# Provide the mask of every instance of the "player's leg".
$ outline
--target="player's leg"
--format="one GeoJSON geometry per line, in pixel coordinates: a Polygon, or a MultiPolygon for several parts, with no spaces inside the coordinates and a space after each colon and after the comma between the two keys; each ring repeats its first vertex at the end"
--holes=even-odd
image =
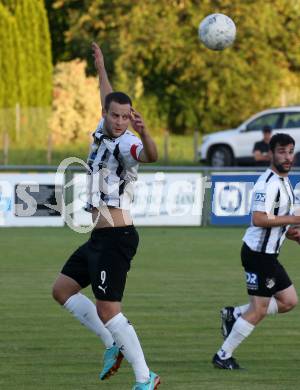
{"type": "Polygon", "coordinates": [[[240,368],[238,364],[232,356],[234,351],[252,332],[257,324],[264,318],[267,312],[271,297],[250,296],[250,305],[248,311],[237,319],[234,324],[230,333],[219,350],[213,358],[213,362],[214,366],[218,368],[229,369],[238,369],[240,368]]]}
{"type": "MultiPolygon", "coordinates": [[[[296,306],[298,302],[298,298],[297,293],[293,285],[291,285],[283,290],[278,292],[271,298],[267,311],[267,315],[270,315],[279,313],[283,313],[287,312],[291,310],[296,306]]],[[[238,317],[244,314],[248,311],[250,307],[250,303],[239,306],[233,307],[224,307],[221,311],[222,318],[226,325],[224,325],[227,332],[230,333],[228,330],[231,324],[232,324],[231,328],[238,317]]]]}
{"type": "Polygon", "coordinates": [[[160,378],[148,368],[140,342],[133,326],[121,311],[121,302],[114,302],[97,300],[96,304],[100,318],[105,324],[113,336],[117,346],[119,347],[127,361],[132,365],[136,380],[135,388],[148,390],[156,389],[160,382],[160,378]]]}
{"type": "Polygon", "coordinates": [[[52,291],[53,298],[68,311],[86,327],[98,336],[102,341],[106,348],[112,348],[114,341],[111,335],[99,318],[95,304],[87,297],[81,293],[80,294],[81,289],[89,285],[90,281],[84,258],[84,246],[82,246],[71,256],[64,266],[61,272],[54,283],[52,291]]]}
{"type": "MultiPolygon", "coordinates": [[[[220,313],[221,315],[221,331],[224,339],[226,339],[230,333],[234,324],[238,318],[247,312],[250,308],[251,302],[240,306],[232,307],[234,306],[229,306],[222,308],[220,313]]],[[[284,312],[284,308],[280,300],[274,297],[271,297],[267,310],[267,315],[272,315],[284,312]]]]}
{"type": "MultiPolygon", "coordinates": [[[[283,311],[282,303],[275,297],[275,293],[288,287],[292,284],[285,270],[277,259],[277,255],[254,252],[244,243],[241,250],[241,259],[245,271],[247,287],[249,295],[254,295],[266,297],[270,297],[269,303],[266,314],[276,314],[283,311]]],[[[238,318],[248,312],[250,309],[251,302],[247,304],[235,307],[224,307],[221,311],[221,329],[224,340],[229,335],[233,326],[238,318]]]]}
{"type": "Polygon", "coordinates": [[[278,306],[278,312],[280,313],[284,313],[289,311],[293,309],[298,303],[298,298],[297,293],[293,285],[291,285],[283,290],[279,291],[275,294],[275,296],[278,306]]]}
{"type": "MultiPolygon", "coordinates": [[[[287,312],[291,310],[296,306],[298,302],[298,298],[297,293],[286,271],[282,265],[276,260],[275,278],[274,291],[274,295],[271,299],[267,311],[267,315],[287,312]]],[[[229,333],[236,319],[240,316],[244,314],[249,310],[250,304],[251,303],[240,306],[234,307],[226,307],[221,310],[222,322],[222,330],[224,327],[223,335],[227,333],[226,338],[229,333]]]]}
{"type": "MultiPolygon", "coordinates": [[[[140,343],[134,328],[121,311],[121,302],[126,282],[127,272],[129,271],[131,260],[135,254],[138,243],[138,236],[133,226],[129,227],[115,228],[107,230],[100,229],[94,233],[94,243],[91,245],[96,249],[90,257],[90,269],[92,277],[92,286],[94,294],[96,298],[96,304],[99,316],[107,328],[111,333],[117,345],[128,362],[132,365],[136,379],[136,386],[140,386],[141,389],[150,390],[157,388],[159,381],[159,377],[155,374],[150,372],[145,360],[144,354],[140,343]]],[[[109,377],[113,372],[105,372],[105,366],[100,376],[101,379],[105,379],[107,374],[109,377]]]]}
{"type": "Polygon", "coordinates": [[[272,297],[276,289],[276,278],[277,274],[276,268],[277,260],[276,256],[251,251],[246,245],[243,245],[241,253],[242,264],[245,270],[247,289],[250,300],[250,304],[244,314],[236,319],[230,333],[217,353],[213,358],[213,363],[215,367],[227,369],[235,369],[240,367],[232,357],[233,351],[251,334],[255,327],[266,315],[271,301],[276,303],[272,297]]]}

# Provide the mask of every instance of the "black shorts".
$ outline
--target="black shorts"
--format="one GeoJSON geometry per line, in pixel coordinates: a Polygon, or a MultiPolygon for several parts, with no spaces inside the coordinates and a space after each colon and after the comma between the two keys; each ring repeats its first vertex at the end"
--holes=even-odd
{"type": "Polygon", "coordinates": [[[246,273],[246,281],[248,293],[250,295],[265,297],[270,297],[292,285],[292,283],[286,271],[277,259],[278,255],[276,254],[270,254],[252,251],[244,242],[241,251],[241,260],[246,273]]]}
{"type": "Polygon", "coordinates": [[[72,278],[83,288],[91,284],[93,292],[96,298],[101,300],[121,302],[126,282],[127,273],[130,269],[131,261],[136,252],[139,240],[138,234],[134,226],[123,227],[96,229],[92,231],[90,239],[73,253],[65,264],[61,273],[72,278]]]}

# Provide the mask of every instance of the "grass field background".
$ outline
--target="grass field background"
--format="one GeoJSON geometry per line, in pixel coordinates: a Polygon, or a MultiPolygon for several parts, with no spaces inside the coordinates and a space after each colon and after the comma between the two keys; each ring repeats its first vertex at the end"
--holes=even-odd
{"type": "MultiPolygon", "coordinates": [[[[248,370],[237,372],[213,369],[210,360],[221,343],[219,316],[219,309],[225,305],[246,303],[247,298],[239,255],[243,229],[234,228],[140,228],[140,247],[129,274],[124,302],[124,312],[134,325],[140,337],[150,368],[161,375],[162,383],[160,389],[173,390],[191,389],[228,390],[283,390],[300,388],[299,350],[300,344],[300,324],[299,307],[289,314],[268,317],[236,352],[235,357],[248,370]]],[[[96,337],[82,326],[67,312],[56,304],[51,297],[51,285],[62,265],[72,251],[88,238],[84,235],[77,234],[66,228],[1,228],[0,233],[1,256],[0,267],[1,308],[0,343],[0,388],[4,390],[97,390],[130,390],[135,380],[130,367],[126,361],[116,376],[105,382],[98,381],[98,373],[101,368],[103,347],[96,337]]],[[[288,241],[282,250],[281,259],[299,290],[300,286],[299,259],[300,247],[288,241]]],[[[91,297],[90,289],[85,289],[86,293],[91,297]]]]}
{"type": "MultiPolygon", "coordinates": [[[[165,136],[163,135],[153,135],[158,149],[159,158],[156,164],[159,165],[163,164],[172,165],[199,165],[199,162],[194,161],[194,135],[180,135],[170,134],[168,140],[168,155],[165,157],[165,149],[164,145],[165,141],[165,136]]],[[[40,145],[37,147],[33,147],[29,150],[25,147],[17,147],[12,143],[8,153],[8,163],[14,165],[47,165],[47,145],[40,145]]],[[[58,165],[65,158],[73,156],[80,158],[86,161],[89,148],[90,139],[86,141],[88,142],[80,144],[76,143],[71,143],[67,145],[54,145],[52,151],[51,165],[58,165]]],[[[3,145],[1,145],[1,137],[0,140],[0,164],[4,164],[4,158],[3,145]]],[[[199,135],[198,145],[200,145],[201,139],[201,135],[199,135]]]]}

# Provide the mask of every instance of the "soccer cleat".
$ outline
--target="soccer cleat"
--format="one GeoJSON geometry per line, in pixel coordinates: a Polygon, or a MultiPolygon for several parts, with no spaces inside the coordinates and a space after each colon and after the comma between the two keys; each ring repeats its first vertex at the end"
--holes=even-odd
{"type": "Polygon", "coordinates": [[[213,364],[215,368],[232,370],[237,369],[242,369],[233,357],[231,357],[227,359],[222,359],[217,355],[219,354],[215,354],[212,360],[212,364],[213,364]]]}
{"type": "Polygon", "coordinates": [[[120,366],[123,359],[123,355],[119,348],[115,345],[112,346],[112,347],[106,350],[104,354],[103,364],[103,369],[99,376],[101,380],[104,380],[109,378],[117,372],[120,366]]]}
{"type": "Polygon", "coordinates": [[[144,383],[138,383],[138,382],[133,386],[132,390],[156,390],[158,387],[160,383],[160,377],[156,374],[155,373],[150,371],[150,377],[148,381],[144,383]]]}
{"type": "Polygon", "coordinates": [[[229,307],[225,307],[220,311],[221,317],[221,332],[224,339],[225,340],[229,335],[236,320],[233,313],[234,313],[234,307],[227,306],[229,307]]]}

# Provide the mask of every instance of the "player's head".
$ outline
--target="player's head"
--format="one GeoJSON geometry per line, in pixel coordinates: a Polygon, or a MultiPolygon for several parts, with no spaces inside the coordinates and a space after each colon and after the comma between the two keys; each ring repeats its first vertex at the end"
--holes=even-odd
{"type": "Polygon", "coordinates": [[[132,102],[129,96],[121,92],[113,92],[106,95],[103,111],[104,123],[105,129],[110,137],[116,138],[120,136],[125,132],[128,127],[130,123],[131,115],[132,102]]]}
{"type": "Polygon", "coordinates": [[[264,126],[262,130],[263,136],[264,141],[267,143],[269,143],[272,135],[272,128],[270,126],[266,125],[267,126],[264,126]]]}
{"type": "Polygon", "coordinates": [[[276,169],[278,173],[286,174],[290,171],[294,158],[294,152],[295,142],[293,138],[287,134],[279,133],[274,135],[273,135],[270,141],[270,147],[271,161],[272,167],[276,169]]]}

